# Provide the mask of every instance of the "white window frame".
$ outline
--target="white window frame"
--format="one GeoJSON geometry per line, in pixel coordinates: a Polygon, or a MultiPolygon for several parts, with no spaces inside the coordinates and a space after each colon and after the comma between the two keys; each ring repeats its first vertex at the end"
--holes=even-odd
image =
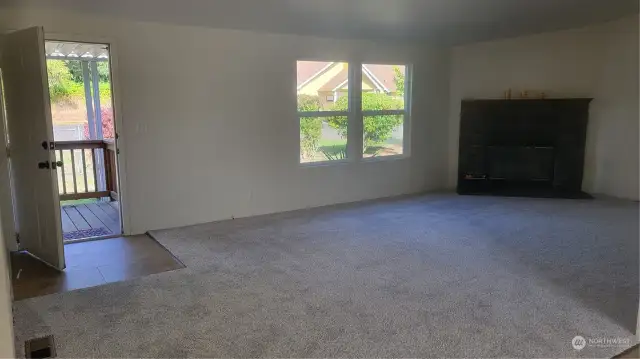
{"type": "Polygon", "coordinates": [[[358,107],[361,109],[359,118],[360,126],[360,130],[359,137],[363,138],[363,133],[362,129],[365,116],[388,115],[403,115],[403,127],[402,154],[385,156],[363,157],[364,148],[362,143],[360,147],[360,159],[363,161],[380,161],[406,158],[410,156],[411,120],[412,79],[413,71],[413,65],[404,63],[373,63],[360,64],[360,73],[364,72],[364,65],[371,65],[405,66],[404,110],[362,110],[362,99],[361,97],[362,91],[360,87],[358,94],[358,107]]]}
{"type": "MultiPolygon", "coordinates": [[[[352,162],[368,162],[392,160],[406,158],[410,156],[412,86],[413,65],[405,63],[378,63],[384,65],[394,65],[405,66],[405,105],[403,110],[386,110],[362,111],[362,84],[363,62],[357,61],[336,61],[312,59],[302,59],[295,61],[317,61],[348,63],[348,111],[296,111],[297,129],[300,134],[300,123],[302,118],[309,117],[321,117],[344,116],[348,118],[347,133],[347,143],[346,148],[347,158],[342,160],[330,160],[311,162],[301,162],[301,147],[298,143],[298,165],[305,167],[322,166],[352,162]],[[363,124],[364,116],[380,115],[395,114],[403,115],[403,153],[398,155],[363,158],[363,124]]],[[[296,103],[297,101],[297,90],[296,92],[296,103]]]]}
{"type": "MultiPolygon", "coordinates": [[[[301,162],[301,147],[299,142],[298,147],[298,165],[308,167],[321,166],[345,163],[352,161],[352,157],[350,153],[352,145],[351,144],[351,125],[353,114],[353,91],[349,85],[348,92],[348,109],[345,111],[297,111],[296,114],[298,133],[300,133],[300,127],[301,119],[306,117],[327,118],[325,117],[342,116],[347,117],[348,121],[347,128],[347,143],[346,148],[347,158],[339,160],[329,160],[309,162],[301,162]]],[[[349,61],[339,61],[311,59],[301,59],[296,61],[296,67],[298,61],[321,61],[329,63],[346,63],[351,66],[349,61]]],[[[351,70],[349,67],[348,83],[351,83],[351,70]]],[[[297,90],[296,92],[296,104],[297,102],[297,90]]],[[[338,100],[334,97],[334,103],[338,100]]],[[[324,71],[325,69],[320,70],[324,71]]]]}

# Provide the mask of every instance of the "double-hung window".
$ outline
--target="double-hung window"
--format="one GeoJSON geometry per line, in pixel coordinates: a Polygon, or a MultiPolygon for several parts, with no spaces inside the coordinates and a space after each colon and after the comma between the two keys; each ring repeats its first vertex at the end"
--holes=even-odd
{"type": "Polygon", "coordinates": [[[306,163],[345,160],[347,156],[348,132],[348,124],[350,101],[348,86],[349,82],[349,72],[348,63],[341,62],[298,61],[297,66],[297,102],[300,133],[300,163],[306,163]]]}
{"type": "Polygon", "coordinates": [[[405,140],[408,128],[410,89],[410,75],[409,66],[403,65],[371,64],[358,64],[342,62],[297,61],[297,104],[300,135],[300,163],[329,162],[343,160],[357,160],[389,156],[407,155],[407,144],[405,140]],[[356,151],[355,146],[362,149],[356,151]]]}
{"type": "Polygon", "coordinates": [[[409,117],[409,106],[407,92],[408,65],[362,64],[361,112],[361,118],[363,137],[363,148],[362,157],[366,158],[403,155],[406,151],[404,137],[405,125],[409,117]]]}

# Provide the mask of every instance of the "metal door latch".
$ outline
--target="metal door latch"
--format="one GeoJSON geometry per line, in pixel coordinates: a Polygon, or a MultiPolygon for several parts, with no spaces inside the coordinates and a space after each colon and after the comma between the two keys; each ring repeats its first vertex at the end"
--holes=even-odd
{"type": "Polygon", "coordinates": [[[44,150],[54,150],[55,148],[55,144],[56,143],[52,142],[43,141],[41,144],[44,150]]]}
{"type": "Polygon", "coordinates": [[[61,161],[57,161],[49,163],[49,161],[45,161],[43,162],[39,162],[38,164],[38,168],[41,169],[47,169],[51,168],[51,169],[55,170],[55,169],[63,166],[63,162],[61,161]]]}

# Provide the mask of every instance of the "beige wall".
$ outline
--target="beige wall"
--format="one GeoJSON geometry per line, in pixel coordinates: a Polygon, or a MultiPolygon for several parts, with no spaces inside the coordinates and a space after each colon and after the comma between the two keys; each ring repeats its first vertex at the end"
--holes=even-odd
{"type": "Polygon", "coordinates": [[[444,49],[284,35],[269,34],[102,19],[68,13],[4,10],[0,14],[0,27],[13,29],[42,24],[47,33],[82,34],[84,39],[111,38],[116,46],[118,84],[124,129],[121,133],[127,178],[124,206],[128,214],[125,222],[133,233],[229,218],[410,193],[443,187],[445,183],[447,114],[448,52],[444,49]],[[296,116],[296,62],[300,59],[337,60],[360,60],[371,63],[414,63],[414,95],[416,100],[413,110],[411,157],[405,159],[306,167],[299,165],[299,131],[296,116]]]}
{"type": "Polygon", "coordinates": [[[499,98],[508,87],[518,91],[526,89],[543,90],[553,97],[593,97],[589,122],[583,187],[585,191],[638,200],[638,120],[638,17],[634,16],[617,21],[579,29],[462,46],[452,49],[450,100],[449,144],[448,148],[449,164],[448,183],[450,188],[455,186],[457,169],[460,102],[462,98],[499,98]]]}

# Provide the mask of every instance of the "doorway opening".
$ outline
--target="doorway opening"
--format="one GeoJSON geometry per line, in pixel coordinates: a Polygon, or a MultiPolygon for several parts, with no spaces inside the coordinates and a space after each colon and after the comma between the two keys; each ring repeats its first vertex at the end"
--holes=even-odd
{"type": "Polygon", "coordinates": [[[63,237],[64,243],[117,236],[122,234],[122,225],[117,168],[116,128],[115,128],[109,45],[105,44],[58,41],[45,41],[45,50],[55,149],[55,155],[58,167],[57,176],[63,237]]]}

